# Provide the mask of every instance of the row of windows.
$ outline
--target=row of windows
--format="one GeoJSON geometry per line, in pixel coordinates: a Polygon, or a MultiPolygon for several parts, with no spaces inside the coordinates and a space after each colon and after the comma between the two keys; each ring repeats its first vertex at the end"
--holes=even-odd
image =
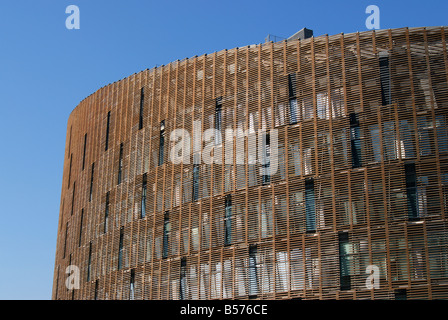
{"type": "MultiPolygon", "coordinates": [[[[408,212],[408,219],[413,220],[418,219],[424,215],[425,211],[425,206],[420,199],[424,196],[425,190],[417,186],[417,177],[415,169],[415,164],[408,162],[405,166],[405,171],[406,189],[408,212]]],[[[306,232],[314,233],[317,229],[314,179],[307,179],[305,182],[305,218],[306,232]]],[[[223,228],[224,236],[224,244],[229,246],[232,242],[232,199],[231,195],[227,195],[224,200],[225,204],[224,211],[224,224],[223,228]]],[[[168,251],[171,227],[169,213],[167,212],[164,216],[163,230],[162,257],[165,258],[168,256],[168,251]]],[[[146,214],[146,196],[147,188],[146,175],[143,179],[140,212],[140,218],[145,218],[146,214]]],[[[106,202],[104,216],[104,227],[103,232],[107,234],[109,223],[109,199],[110,193],[106,193],[106,202]]],[[[121,229],[120,234],[119,253],[120,251],[119,264],[119,270],[121,267],[121,255],[123,242],[122,233],[123,229],[121,229]]],[[[83,222],[84,210],[82,210],[81,215],[79,239],[79,245],[81,245],[82,227],[83,222]]],[[[65,237],[67,240],[68,224],[67,222],[65,237]]],[[[66,244],[66,240],[64,246],[64,257],[65,259],[66,244]]],[[[268,226],[262,226],[262,229],[266,229],[268,226]]],[[[262,221],[266,222],[266,216],[262,221]]]]}
{"type": "MultiPolygon", "coordinates": [[[[357,258],[357,254],[356,243],[350,241],[349,233],[341,231],[338,235],[339,280],[340,290],[352,290],[353,278],[355,261],[357,258]]],[[[247,293],[250,297],[255,298],[260,292],[260,281],[259,276],[260,262],[258,256],[258,249],[256,244],[250,245],[248,250],[247,293]]],[[[187,279],[188,277],[187,260],[184,256],[180,261],[179,280],[178,291],[177,295],[180,300],[188,299],[188,284],[187,279]]],[[[128,300],[135,300],[135,270],[131,268],[128,286],[128,300]]],[[[277,275],[282,281],[288,281],[284,277],[283,273],[287,272],[283,255],[279,255],[278,269],[276,269],[277,275]]],[[[394,289],[395,300],[407,300],[407,289],[394,289]]],[[[87,281],[90,281],[91,267],[91,258],[92,248],[90,243],[89,250],[88,264],[87,271],[87,281]]],[[[120,236],[119,269],[121,268],[123,233],[121,231],[120,236]]],[[[98,280],[95,280],[94,293],[94,299],[98,300],[98,280]]]]}
{"type": "MultiPolygon", "coordinates": [[[[390,104],[390,80],[388,56],[380,57],[381,86],[383,102],[384,105],[390,104]]],[[[352,151],[354,151],[353,167],[360,166],[360,160],[358,159],[360,155],[359,124],[356,119],[356,114],[350,114],[352,151]]],[[[288,83],[290,102],[290,123],[293,124],[297,123],[299,119],[297,113],[298,107],[296,95],[295,80],[295,74],[288,74],[288,83]]],[[[165,120],[162,120],[160,124],[159,151],[158,166],[162,165],[165,161],[164,156],[165,152],[165,120]]],[[[222,128],[222,96],[215,99],[215,113],[214,117],[215,129],[220,132],[222,128]]],[[[139,123],[139,130],[143,128],[144,96],[144,88],[142,86],[140,96],[139,123]]],[[[107,112],[107,119],[105,145],[106,152],[109,146],[109,136],[111,111],[107,112]]],[[[123,151],[123,143],[120,143],[120,150],[118,184],[121,184],[122,161],[123,151]]],[[[82,163],[82,169],[84,171],[87,141],[87,132],[84,137],[84,145],[82,163]]],[[[72,165],[72,155],[71,154],[68,182],[70,186],[71,169],[72,165]]],[[[269,175],[263,175],[263,184],[269,184],[269,175]]],[[[222,142],[220,134],[215,138],[215,142],[218,146],[222,142]]],[[[266,157],[269,157],[269,142],[266,142],[266,157]]],[[[268,141],[269,136],[265,137],[268,141]]]]}
{"type": "MultiPolygon", "coordinates": [[[[375,161],[381,161],[383,157],[381,150],[379,134],[383,134],[384,160],[396,159],[399,152],[402,158],[415,157],[414,144],[412,140],[412,127],[403,119],[400,123],[400,141],[396,141],[395,126],[393,121],[386,122],[381,131],[377,125],[369,125],[370,142],[375,161]]],[[[352,167],[357,168],[363,166],[362,146],[363,142],[358,114],[353,113],[349,115],[350,121],[350,146],[352,167]]],[[[379,56],[382,103],[386,105],[391,103],[389,60],[387,53],[379,56]]],[[[292,142],[292,162],[295,166],[300,165],[296,169],[301,175],[302,169],[301,159],[303,158],[304,174],[312,174],[312,149],[294,150],[292,142]]],[[[421,140],[420,152],[422,155],[431,154],[429,139],[431,125],[426,122],[425,117],[418,117],[419,136],[421,140]]],[[[298,123],[297,122],[296,74],[288,74],[288,85],[290,101],[290,124],[298,123]]],[[[269,132],[263,139],[263,166],[262,185],[270,184],[269,166],[270,152],[269,132]]],[[[448,136],[444,128],[445,122],[443,116],[438,116],[436,122],[439,151],[448,153],[448,142],[444,141],[448,136]]],[[[158,166],[162,165],[165,161],[165,149],[166,141],[165,119],[160,124],[158,166]]],[[[193,167],[192,192],[192,201],[197,201],[199,197],[199,187],[200,167],[196,163],[193,167]]],[[[217,97],[215,103],[214,127],[220,132],[222,128],[222,97],[217,97]]],[[[120,143],[118,178],[117,184],[122,183],[123,157],[123,143],[120,143]]],[[[139,129],[143,129],[144,93],[144,88],[141,88],[139,123],[139,129]]],[[[105,150],[108,150],[109,142],[110,116],[110,110],[107,115],[105,150]]],[[[89,202],[92,198],[94,163],[92,163],[89,202]]],[[[84,170],[87,139],[87,132],[84,137],[84,148],[82,164],[84,170]]],[[[71,153],[69,169],[68,185],[70,185],[71,172],[73,155],[71,153]]],[[[219,134],[215,139],[216,144],[222,143],[219,134]]],[[[73,198],[75,191],[74,183],[73,198]]]]}
{"type": "MultiPolygon", "coordinates": [[[[386,161],[398,152],[406,153],[406,158],[412,157],[413,149],[415,149],[410,141],[412,134],[412,129],[405,119],[400,122],[400,134],[407,135],[400,141],[393,141],[388,138],[395,139],[395,133],[392,122],[380,131],[377,125],[370,125],[369,131],[373,153],[376,160],[381,161],[381,153],[378,136],[382,131],[385,136],[383,138],[385,142],[383,147],[386,161]],[[402,148],[399,151],[391,149],[402,148]]],[[[352,157],[352,167],[354,168],[363,166],[362,151],[362,134],[359,121],[357,114],[350,114],[350,146],[352,157]]],[[[392,102],[391,91],[391,80],[389,60],[389,56],[387,52],[380,52],[378,60],[379,65],[380,77],[381,100],[383,105],[390,105],[392,102]]],[[[294,124],[306,117],[300,116],[303,112],[299,110],[297,80],[296,81],[297,74],[291,72],[288,76],[289,106],[290,124],[294,124]]],[[[160,127],[158,165],[162,165],[166,161],[165,156],[166,137],[165,120],[161,120],[160,127]]],[[[214,117],[215,129],[221,131],[222,127],[222,106],[223,98],[219,97],[215,99],[215,112],[214,117]]],[[[140,100],[139,119],[138,126],[139,130],[143,128],[144,100],[145,96],[144,86],[140,91],[140,100]]],[[[421,116],[418,120],[419,130],[419,134],[424,140],[429,134],[425,135],[424,128],[428,128],[432,125],[427,123],[421,116]]],[[[109,144],[109,136],[111,116],[111,111],[108,110],[105,140],[105,150],[108,150],[109,144]]],[[[120,157],[118,175],[118,184],[120,184],[122,179],[123,155],[123,143],[120,146],[120,157]]],[[[328,111],[325,106],[329,103],[322,103],[322,110],[318,108],[317,114],[321,114],[328,119],[328,111]]],[[[82,170],[85,166],[87,138],[87,132],[84,137],[84,150],[82,160],[82,170]]],[[[193,200],[196,201],[198,195],[197,180],[194,178],[193,187],[194,185],[193,200]]],[[[73,158],[73,154],[70,154],[70,161],[68,179],[68,187],[70,184],[73,158]]],[[[428,154],[430,145],[424,141],[425,146],[420,147],[421,154],[428,154]]],[[[335,102],[337,100],[343,100],[343,98],[339,97],[337,92],[331,92],[333,103],[340,104],[335,102]]],[[[270,179],[269,175],[263,175],[262,184],[270,184],[270,179]]],[[[448,144],[441,142],[438,148],[448,152],[448,144]]],[[[438,140],[442,141],[448,137],[446,133],[440,131],[441,136],[438,140]]],[[[336,109],[332,111],[333,116],[344,115],[336,109]]],[[[305,160],[309,150],[303,150],[301,157],[305,160]]],[[[446,122],[440,116],[435,122],[441,122],[441,127],[446,122]]],[[[222,138],[218,135],[215,139],[215,144],[220,144],[222,138]]],[[[266,155],[269,155],[269,143],[266,143],[266,155]]],[[[197,177],[199,169],[196,166],[194,176],[197,177]]],[[[323,97],[317,97],[317,100],[324,99],[323,97]]],[[[264,166],[269,168],[269,163],[264,166]]],[[[266,139],[270,139],[268,135],[266,139]]]]}
{"type": "MultiPolygon", "coordinates": [[[[405,163],[405,169],[404,176],[406,184],[406,191],[405,191],[408,216],[408,220],[416,220],[425,217],[427,209],[427,198],[425,185],[416,183],[423,178],[416,175],[415,163],[405,163]]],[[[317,218],[316,201],[314,179],[310,178],[305,180],[304,200],[302,204],[304,208],[305,224],[305,231],[309,233],[315,233],[317,230],[317,218]]],[[[229,245],[233,243],[232,233],[235,226],[233,222],[234,217],[232,207],[232,197],[230,194],[225,196],[224,201],[223,228],[221,229],[223,233],[224,245],[229,245]]],[[[169,212],[166,212],[164,216],[162,242],[162,257],[165,258],[170,254],[168,250],[169,246],[171,226],[169,212]]],[[[140,219],[146,218],[147,191],[147,174],[143,176],[142,190],[140,204],[140,219]]],[[[104,213],[104,221],[103,233],[107,233],[109,229],[110,192],[107,192],[104,213]]],[[[267,217],[269,210],[262,210],[261,224],[262,234],[267,234],[269,216],[267,217]]],[[[81,246],[82,240],[82,230],[84,215],[84,209],[81,209],[80,226],[78,246],[81,246]]],[[[65,259],[67,236],[68,238],[68,221],[66,225],[63,256],[65,259]]],[[[122,234],[121,232],[119,249],[120,253],[122,249],[122,234]]],[[[121,258],[119,258],[119,263],[121,267],[121,258]]]]}

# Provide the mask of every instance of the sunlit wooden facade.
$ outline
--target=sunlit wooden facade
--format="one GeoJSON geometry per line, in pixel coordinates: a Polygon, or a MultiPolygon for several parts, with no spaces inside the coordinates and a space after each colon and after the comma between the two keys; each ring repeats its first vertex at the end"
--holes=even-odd
{"type": "Polygon", "coordinates": [[[167,65],[137,73],[102,88],[85,99],[73,110],[68,120],[52,299],[448,299],[448,78],[447,27],[428,27],[372,31],[262,44],[222,51],[173,62],[167,65]],[[250,158],[250,140],[239,132],[276,132],[277,170],[267,178],[258,172],[262,164],[250,158]],[[173,144],[169,135],[176,129],[185,129],[192,137],[190,160],[176,164],[169,160],[173,144]],[[205,146],[204,133],[208,128],[233,129],[236,136],[215,141],[212,165],[194,160],[205,146]],[[66,269],[71,264],[80,269],[80,289],[68,289],[66,269]],[[366,285],[368,266],[375,266],[379,274],[374,287],[366,285]]]}

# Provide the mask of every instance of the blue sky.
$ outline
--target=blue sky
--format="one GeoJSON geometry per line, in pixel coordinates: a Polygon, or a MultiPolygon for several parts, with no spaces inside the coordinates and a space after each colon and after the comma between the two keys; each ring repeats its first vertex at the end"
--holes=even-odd
{"type": "Polygon", "coordinates": [[[250,0],[205,1],[81,0],[1,0],[0,5],[0,131],[2,139],[0,158],[0,299],[50,299],[52,287],[67,120],[71,111],[83,99],[101,87],[139,71],[176,60],[221,50],[261,43],[268,34],[287,37],[304,27],[313,29],[315,35],[347,33],[366,30],[366,7],[372,3],[380,8],[380,29],[390,28],[447,25],[447,0],[405,1],[352,0],[348,1],[250,0]],[[80,8],[80,30],[69,30],[65,27],[66,7],[73,4],[80,8]]]}

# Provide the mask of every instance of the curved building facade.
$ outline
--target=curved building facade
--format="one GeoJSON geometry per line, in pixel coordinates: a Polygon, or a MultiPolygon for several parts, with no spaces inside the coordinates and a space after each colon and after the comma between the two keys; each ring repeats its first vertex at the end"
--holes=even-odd
{"type": "Polygon", "coordinates": [[[157,68],[140,72],[102,88],[82,101],[71,113],[68,122],[52,299],[443,299],[448,297],[448,78],[447,28],[442,27],[371,31],[253,45],[177,61],[157,68]]]}

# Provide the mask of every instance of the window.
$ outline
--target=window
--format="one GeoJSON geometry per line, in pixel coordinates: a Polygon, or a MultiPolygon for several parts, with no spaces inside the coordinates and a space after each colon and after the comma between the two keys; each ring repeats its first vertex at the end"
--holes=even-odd
{"type": "Polygon", "coordinates": [[[192,201],[197,201],[199,197],[199,164],[193,164],[193,178],[192,189],[193,187],[192,194],[192,201]]]}
{"type": "Polygon", "coordinates": [[[296,75],[294,74],[289,74],[288,77],[289,100],[290,121],[290,124],[294,124],[298,122],[298,106],[297,102],[295,86],[296,84],[296,75]]]}
{"type": "Polygon", "coordinates": [[[144,101],[144,87],[142,87],[141,90],[140,104],[139,121],[139,130],[143,128],[143,119],[144,101]]]}
{"type": "Polygon", "coordinates": [[[405,289],[396,289],[394,290],[395,300],[407,300],[407,290],[405,289]]]}
{"type": "Polygon", "coordinates": [[[107,119],[106,134],[105,147],[105,151],[109,150],[108,149],[109,138],[110,122],[110,110],[107,115],[107,119]]]}
{"type": "Polygon", "coordinates": [[[184,258],[181,259],[180,276],[179,296],[180,301],[181,300],[185,300],[187,298],[186,293],[187,284],[186,283],[186,274],[187,272],[186,259],[184,258]]]}
{"type": "Polygon", "coordinates": [[[222,119],[222,97],[218,97],[215,101],[215,130],[219,131],[218,132],[217,136],[215,136],[215,145],[217,145],[221,144],[222,140],[221,139],[222,119]]]}
{"type": "Polygon", "coordinates": [[[164,219],[163,230],[163,258],[166,258],[168,255],[169,235],[170,231],[170,224],[169,217],[168,213],[165,213],[164,219]]]}
{"type": "Polygon", "coordinates": [[[86,149],[87,139],[87,132],[84,137],[84,142],[83,155],[82,166],[82,170],[84,170],[85,164],[86,149]]]}
{"type": "Polygon", "coordinates": [[[415,163],[405,163],[405,173],[406,187],[407,197],[408,215],[409,219],[418,219],[417,196],[417,181],[415,167],[415,163]]]}
{"type": "Polygon", "coordinates": [[[90,184],[89,199],[89,203],[92,200],[93,188],[94,170],[95,163],[92,163],[91,174],[90,184]]]}
{"type": "Polygon", "coordinates": [[[297,112],[298,106],[297,99],[295,98],[293,98],[289,100],[290,116],[290,124],[296,124],[298,121],[298,110],[297,112]]]}
{"type": "Polygon", "coordinates": [[[71,209],[71,215],[73,215],[74,208],[75,198],[75,191],[76,185],[74,181],[73,186],[72,200],[71,209]]]}
{"type": "Polygon", "coordinates": [[[227,195],[225,198],[225,212],[224,221],[225,235],[224,237],[225,245],[227,245],[231,244],[232,236],[232,204],[231,195],[227,195]]]}
{"type": "Polygon", "coordinates": [[[94,300],[98,300],[98,280],[95,281],[94,296],[94,300]]]}
{"type": "Polygon", "coordinates": [[[82,233],[83,223],[84,209],[82,209],[81,212],[80,220],[79,237],[78,247],[81,247],[82,239],[82,233]]]}
{"type": "Polygon", "coordinates": [[[315,232],[316,230],[315,200],[314,187],[314,180],[312,179],[307,179],[305,182],[305,200],[306,222],[306,231],[309,232],[315,232]]]}
{"type": "Polygon", "coordinates": [[[270,183],[270,152],[271,154],[270,145],[270,135],[271,134],[267,133],[263,136],[263,142],[262,146],[263,150],[262,161],[262,185],[266,185],[270,183]]]}
{"type": "Polygon", "coordinates": [[[294,73],[290,74],[288,74],[288,84],[289,98],[293,98],[296,97],[296,74],[294,73]]]}
{"type": "Polygon", "coordinates": [[[386,52],[380,52],[379,57],[380,74],[381,92],[382,104],[383,106],[388,105],[392,103],[390,83],[391,83],[389,65],[389,54],[386,52]]]}
{"type": "Polygon", "coordinates": [[[398,149],[397,136],[397,132],[395,128],[395,121],[383,121],[382,135],[384,159],[387,160],[385,161],[397,159],[398,157],[398,149]]]}
{"type": "Polygon", "coordinates": [[[143,176],[142,188],[141,207],[141,218],[145,218],[146,214],[146,203],[147,185],[147,176],[146,172],[143,176]]]}
{"type": "Polygon", "coordinates": [[[134,300],[135,298],[135,270],[133,269],[131,269],[130,281],[129,290],[129,300],[134,300]]]}
{"type": "Polygon", "coordinates": [[[339,234],[339,253],[340,275],[340,290],[351,290],[350,269],[350,246],[348,233],[343,232],[339,234]]]}
{"type": "Polygon", "coordinates": [[[122,176],[123,160],[123,143],[120,144],[119,159],[118,176],[118,180],[117,184],[120,184],[122,180],[122,176]]]}
{"type": "Polygon", "coordinates": [[[399,129],[400,139],[398,145],[399,148],[401,153],[401,157],[404,158],[412,158],[416,157],[415,149],[413,140],[414,134],[413,124],[412,121],[404,120],[400,120],[399,123],[399,129]]]}
{"type": "Polygon", "coordinates": [[[119,271],[122,267],[123,251],[123,243],[124,231],[122,226],[120,229],[119,245],[118,258],[118,269],[119,271]]]}
{"type": "Polygon", "coordinates": [[[160,125],[160,132],[159,149],[159,153],[158,164],[159,166],[163,164],[164,160],[164,156],[165,130],[165,121],[163,120],[160,125]]]}
{"type": "Polygon", "coordinates": [[[435,130],[437,135],[437,139],[438,149],[440,154],[444,153],[448,153],[448,128],[446,124],[445,117],[444,115],[436,115],[435,118],[435,130]]]}
{"type": "Polygon", "coordinates": [[[252,244],[249,248],[249,291],[249,296],[253,296],[258,294],[258,285],[257,264],[257,246],[252,244]]]}
{"type": "Polygon", "coordinates": [[[92,248],[92,244],[90,241],[89,246],[89,252],[88,259],[87,276],[87,281],[90,281],[91,273],[91,262],[92,248]]]}
{"type": "Polygon", "coordinates": [[[359,124],[358,115],[354,113],[353,113],[351,114],[350,115],[350,136],[351,144],[352,162],[352,166],[353,168],[357,168],[362,166],[361,155],[361,139],[360,128],[359,124]]]}
{"type": "Polygon", "coordinates": [[[108,229],[109,210],[109,200],[110,192],[107,192],[106,197],[105,209],[104,222],[104,233],[107,233],[108,229]]]}
{"type": "Polygon", "coordinates": [[[381,148],[380,133],[379,128],[377,124],[373,125],[370,125],[369,128],[370,136],[370,140],[373,156],[373,161],[377,162],[381,162],[382,157],[381,154],[381,148]]]}

